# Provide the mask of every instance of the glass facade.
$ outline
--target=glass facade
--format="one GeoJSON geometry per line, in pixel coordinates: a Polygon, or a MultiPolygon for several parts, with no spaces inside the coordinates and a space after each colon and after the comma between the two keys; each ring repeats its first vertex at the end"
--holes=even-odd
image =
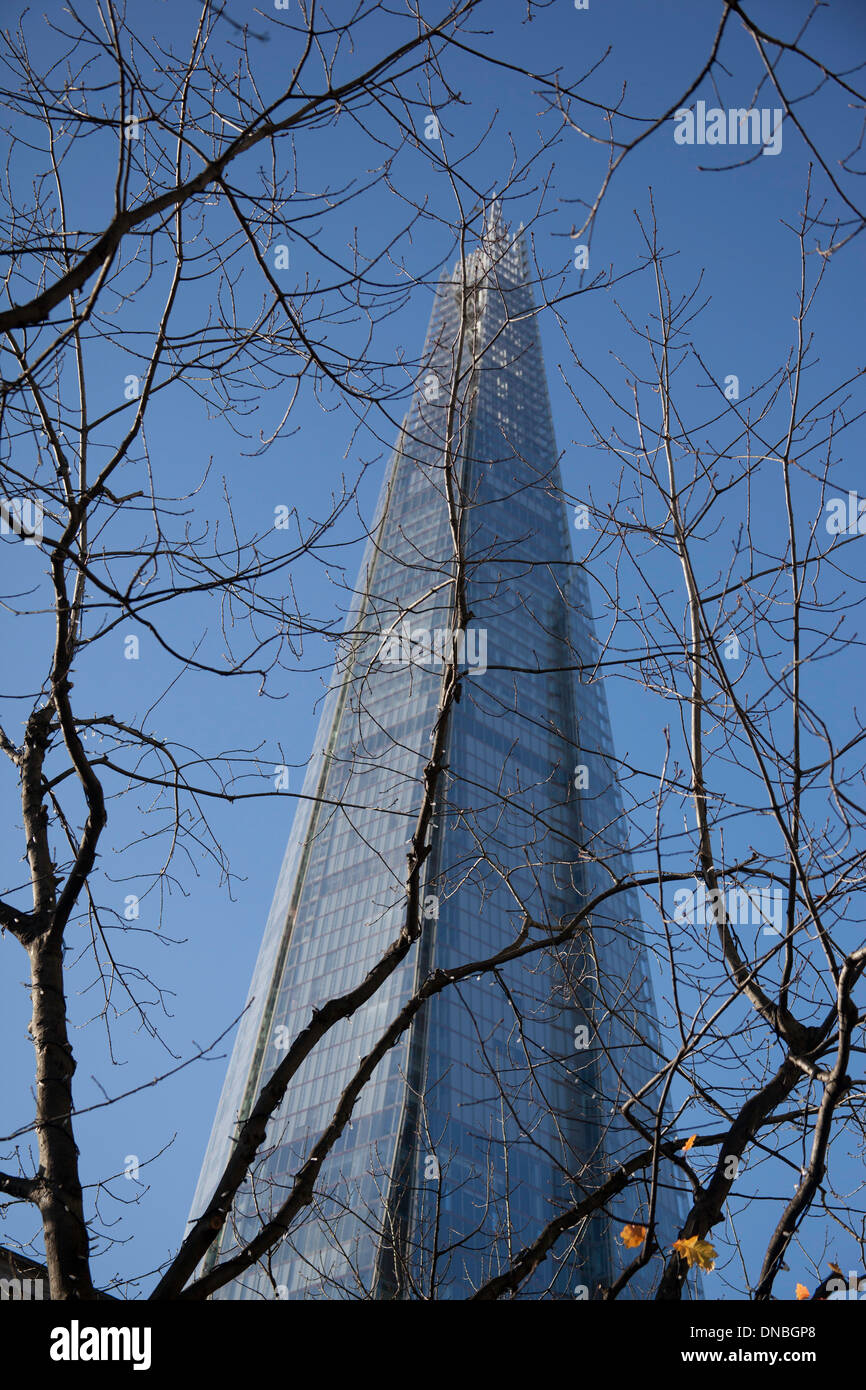
{"type": "MultiPolygon", "coordinates": [[[[204,1207],[226,1160],[234,1126],[314,1008],[358,983],[397,935],[405,917],[406,854],[421,799],[441,687],[441,662],[452,620],[454,540],[444,459],[452,456],[470,618],[461,648],[461,698],[452,708],[423,887],[423,935],[371,1001],[330,1031],[301,1067],[273,1119],[253,1173],[210,1260],[227,1258],[277,1209],[358,1064],[428,973],[488,958],[527,930],[543,946],[492,972],[474,974],[432,998],[377,1067],[323,1171],[314,1203],[262,1266],[253,1266],[216,1298],[465,1299],[641,1140],[616,1112],[654,1072],[657,1025],[637,893],[619,894],[571,943],[549,944],[586,898],[630,865],[603,687],[586,675],[596,647],[586,577],[573,560],[525,246],[492,215],[481,245],[438,284],[418,386],[393,455],[309,767],[264,937],[191,1212],[204,1207]]],[[[621,1259],[614,1233],[646,1212],[634,1190],[561,1240],[517,1296],[528,1299],[585,1297],[614,1275],[621,1259]]],[[[666,1172],[658,1201],[662,1239],[671,1240],[680,1217],[677,1182],[666,1172]]],[[[625,1296],[646,1296],[651,1275],[645,1270],[625,1296]]],[[[652,1097],[634,1113],[651,1123],[652,1097]]]]}

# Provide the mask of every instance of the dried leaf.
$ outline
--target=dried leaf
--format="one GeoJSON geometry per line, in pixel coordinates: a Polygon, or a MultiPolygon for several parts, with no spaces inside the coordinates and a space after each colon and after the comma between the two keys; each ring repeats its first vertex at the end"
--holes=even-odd
{"type": "Polygon", "coordinates": [[[842,1271],[836,1263],[831,1261],[829,1264],[829,1268],[835,1273],[840,1276],[844,1278],[842,1271]]]}
{"type": "Polygon", "coordinates": [[[687,1263],[689,1268],[695,1265],[702,1269],[709,1271],[713,1271],[717,1254],[713,1246],[705,1240],[697,1236],[682,1238],[674,1243],[673,1248],[687,1263]]]}
{"type": "Polygon", "coordinates": [[[799,1301],[807,1300],[811,1297],[809,1289],[801,1283],[796,1283],[796,1299],[799,1301]]]}
{"type": "Polygon", "coordinates": [[[682,1147],[684,1153],[689,1151],[693,1146],[697,1138],[697,1133],[690,1136],[682,1147]]]}
{"type": "Polygon", "coordinates": [[[623,1243],[626,1248],[635,1248],[640,1246],[645,1241],[647,1234],[647,1226],[639,1223],[627,1223],[623,1228],[620,1234],[623,1243]]]}

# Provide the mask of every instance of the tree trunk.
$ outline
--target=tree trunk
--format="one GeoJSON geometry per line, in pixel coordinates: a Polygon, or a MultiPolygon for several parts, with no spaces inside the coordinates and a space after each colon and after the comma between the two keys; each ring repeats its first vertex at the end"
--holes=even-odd
{"type": "Polygon", "coordinates": [[[62,944],[48,932],[30,945],[32,1009],[31,1031],[36,1053],[37,1106],[36,1123],[39,1149],[41,1190],[39,1204],[43,1219],[46,1258],[52,1300],[92,1299],[94,1294],[89,1267],[89,1246],[78,1167],[78,1152],[72,1132],[72,1076],[76,1068],[67,1034],[62,965],[62,944]]]}

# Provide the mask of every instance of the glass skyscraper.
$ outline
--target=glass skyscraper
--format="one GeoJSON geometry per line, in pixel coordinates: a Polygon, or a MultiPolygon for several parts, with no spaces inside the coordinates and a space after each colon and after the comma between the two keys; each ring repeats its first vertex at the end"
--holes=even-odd
{"type": "MultiPolygon", "coordinates": [[[[460,700],[452,705],[421,896],[423,931],[413,949],[370,1001],[328,1033],[293,1079],[209,1265],[227,1258],[277,1209],[361,1059],[430,971],[486,960],[524,932],[539,947],[495,970],[481,970],[430,999],[378,1065],[322,1171],[314,1202],[269,1257],[215,1295],[222,1298],[466,1299],[633,1148],[646,1146],[618,1110],[655,1072],[659,1034],[636,890],[615,895],[570,942],[552,941],[587,899],[630,868],[605,697],[592,669],[596,646],[586,576],[572,555],[525,242],[505,229],[494,207],[479,245],[439,280],[415,395],[392,457],[307,774],[192,1208],[193,1217],[205,1207],[225,1162],[235,1125],[315,1007],[358,984],[401,930],[406,914],[406,855],[421,800],[451,638],[456,549],[462,554],[470,618],[459,640],[460,700]]],[[[590,1297],[621,1268],[620,1226],[646,1218],[646,1191],[636,1188],[562,1238],[517,1296],[531,1299],[590,1297]]],[[[675,1239],[680,1212],[676,1181],[665,1167],[656,1208],[662,1241],[675,1239]]],[[[630,1284],[626,1297],[648,1296],[654,1274],[647,1268],[630,1284]]],[[[649,1093],[633,1112],[651,1127],[655,1093],[649,1093]]]]}

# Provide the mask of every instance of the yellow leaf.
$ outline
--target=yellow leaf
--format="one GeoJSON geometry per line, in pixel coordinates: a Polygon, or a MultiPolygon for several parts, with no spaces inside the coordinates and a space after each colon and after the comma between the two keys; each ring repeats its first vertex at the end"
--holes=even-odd
{"type": "Polygon", "coordinates": [[[809,1300],[811,1296],[809,1289],[799,1282],[796,1285],[796,1297],[798,1301],[809,1300]]]}
{"type": "Polygon", "coordinates": [[[689,1268],[695,1265],[702,1269],[709,1271],[713,1271],[717,1253],[712,1245],[698,1236],[683,1238],[674,1242],[673,1249],[686,1261],[689,1268]]]}
{"type": "Polygon", "coordinates": [[[647,1226],[639,1223],[627,1223],[621,1231],[620,1236],[626,1248],[635,1248],[640,1246],[645,1241],[647,1234],[647,1226]]]}
{"type": "Polygon", "coordinates": [[[840,1276],[844,1278],[842,1271],[839,1266],[835,1263],[831,1261],[829,1264],[829,1268],[835,1273],[840,1276]]]}
{"type": "Polygon", "coordinates": [[[692,1134],[687,1140],[681,1148],[684,1153],[689,1151],[693,1146],[697,1138],[697,1134],[692,1134]]]}

